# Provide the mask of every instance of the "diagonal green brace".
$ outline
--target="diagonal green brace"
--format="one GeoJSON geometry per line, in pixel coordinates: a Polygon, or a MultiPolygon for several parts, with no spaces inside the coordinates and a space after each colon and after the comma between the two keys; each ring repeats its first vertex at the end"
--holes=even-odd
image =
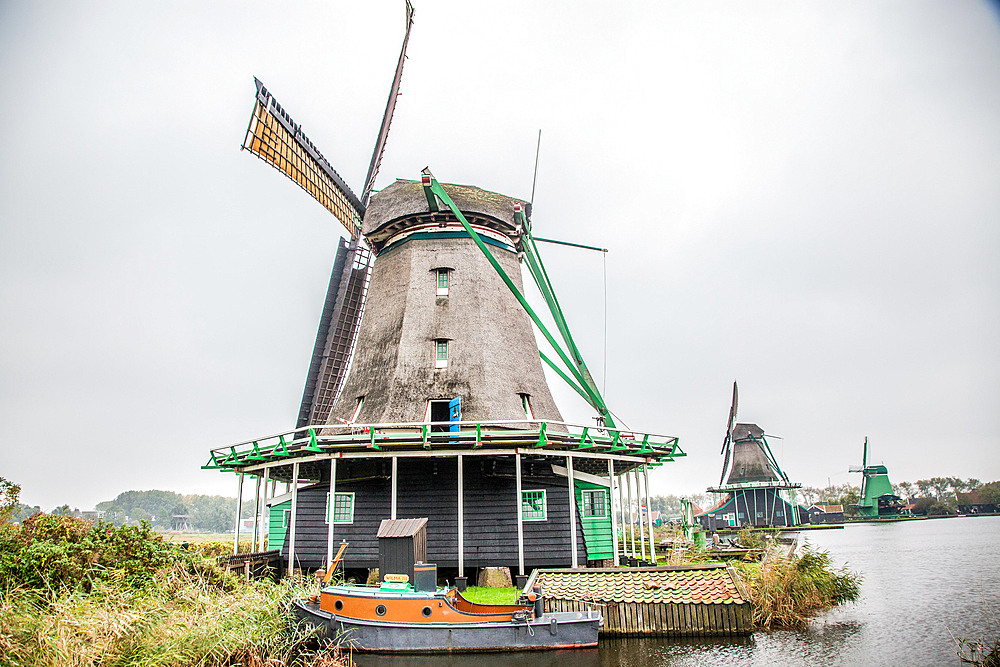
{"type": "Polygon", "coordinates": [[[309,444],[304,448],[311,451],[320,452],[325,451],[318,446],[318,441],[317,437],[313,428],[309,428],[308,432],[309,434],[309,444]]]}

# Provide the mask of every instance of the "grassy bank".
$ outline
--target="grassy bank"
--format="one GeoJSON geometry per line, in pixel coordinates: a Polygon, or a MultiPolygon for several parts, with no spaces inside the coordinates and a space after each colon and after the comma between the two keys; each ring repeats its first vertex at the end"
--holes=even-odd
{"type": "Polygon", "coordinates": [[[349,659],[335,652],[318,651],[310,631],[290,625],[288,611],[291,598],[310,592],[315,583],[287,578],[280,586],[269,582],[247,583],[218,569],[211,561],[167,543],[147,528],[117,528],[71,518],[39,515],[20,527],[0,526],[0,666],[48,666],[241,665],[255,667],[348,665],[349,659]]]}

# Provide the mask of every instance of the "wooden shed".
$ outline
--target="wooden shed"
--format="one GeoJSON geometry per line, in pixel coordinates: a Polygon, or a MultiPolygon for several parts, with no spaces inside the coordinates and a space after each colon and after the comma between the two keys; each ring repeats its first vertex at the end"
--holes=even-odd
{"type": "Polygon", "coordinates": [[[388,519],[382,520],[377,534],[379,546],[379,571],[380,581],[384,581],[386,574],[406,574],[410,583],[415,583],[414,563],[425,562],[427,558],[427,539],[426,534],[427,518],[412,518],[410,519],[388,519]]]}
{"type": "Polygon", "coordinates": [[[584,611],[590,608],[599,608],[604,618],[603,635],[628,636],[692,637],[748,634],[752,628],[752,614],[747,594],[735,570],[722,562],[671,567],[649,567],[576,570],[572,569],[541,569],[534,572],[526,588],[540,584],[546,611],[584,611]]]}

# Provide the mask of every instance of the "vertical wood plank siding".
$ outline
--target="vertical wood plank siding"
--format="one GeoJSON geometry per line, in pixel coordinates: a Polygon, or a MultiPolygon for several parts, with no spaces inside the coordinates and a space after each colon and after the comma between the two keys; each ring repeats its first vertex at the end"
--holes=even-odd
{"type": "MultiPolygon", "coordinates": [[[[517,566],[517,513],[519,502],[516,496],[512,457],[467,457],[465,464],[465,567],[517,566]]],[[[398,460],[397,513],[398,518],[427,517],[427,559],[441,567],[457,567],[458,533],[457,506],[457,459],[404,458],[398,460]]],[[[564,478],[553,475],[549,464],[528,459],[524,463],[522,486],[526,489],[544,489],[546,493],[546,521],[524,521],[526,568],[547,567],[568,567],[572,560],[569,523],[569,492],[564,478]]],[[[347,466],[338,465],[337,493],[355,493],[354,520],[352,524],[336,524],[335,545],[346,539],[350,544],[345,553],[345,568],[378,568],[378,542],[376,536],[380,520],[390,517],[390,481],[380,477],[362,480],[347,480],[347,466]]],[[[296,523],[296,567],[321,568],[326,553],[327,525],[325,519],[326,498],[329,485],[328,481],[299,489],[296,523]]],[[[577,512],[577,546],[581,559],[587,554],[581,512],[577,512]]],[[[288,558],[287,536],[281,553],[288,558]]]]}
{"type": "Polygon", "coordinates": [[[605,622],[600,634],[610,636],[706,637],[711,636],[742,635],[751,633],[749,604],[679,604],[621,603],[595,604],[577,600],[546,599],[545,604],[546,611],[585,611],[589,608],[602,611],[605,622]]]}

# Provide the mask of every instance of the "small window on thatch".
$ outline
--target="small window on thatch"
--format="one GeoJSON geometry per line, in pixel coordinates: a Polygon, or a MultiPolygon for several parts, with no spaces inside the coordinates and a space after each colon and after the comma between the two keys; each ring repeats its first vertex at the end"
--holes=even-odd
{"type": "Polygon", "coordinates": [[[357,402],[356,407],[349,421],[352,423],[356,422],[362,407],[364,400],[365,396],[361,396],[357,398],[357,402]]]}
{"type": "Polygon", "coordinates": [[[448,340],[436,340],[435,345],[436,354],[435,361],[435,368],[446,368],[448,365],[448,340]]]}
{"type": "Polygon", "coordinates": [[[439,268],[436,272],[437,285],[436,296],[448,296],[449,292],[449,284],[450,282],[449,269],[445,268],[439,268]]]}

